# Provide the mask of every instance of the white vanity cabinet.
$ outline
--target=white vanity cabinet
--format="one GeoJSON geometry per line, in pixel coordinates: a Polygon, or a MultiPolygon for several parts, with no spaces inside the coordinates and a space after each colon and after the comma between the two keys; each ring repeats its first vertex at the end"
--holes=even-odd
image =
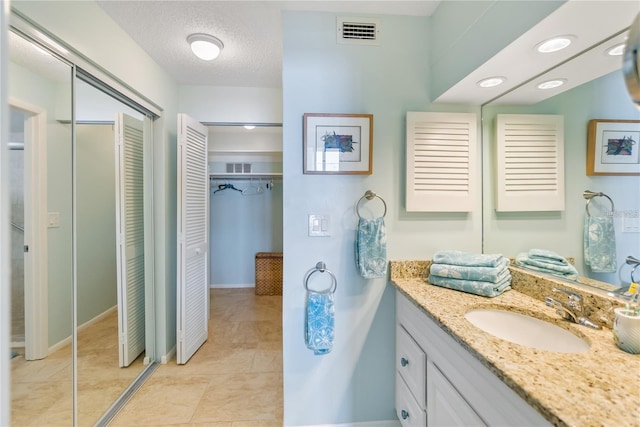
{"type": "Polygon", "coordinates": [[[398,291],[396,297],[396,412],[403,427],[424,426],[511,426],[515,425],[546,426],[551,424],[501,381],[406,297],[398,291]]]}

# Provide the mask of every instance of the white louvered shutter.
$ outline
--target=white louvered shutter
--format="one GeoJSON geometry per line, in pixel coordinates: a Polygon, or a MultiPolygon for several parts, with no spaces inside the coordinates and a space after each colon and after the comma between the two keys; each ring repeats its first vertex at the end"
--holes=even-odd
{"type": "Polygon", "coordinates": [[[500,114],[496,118],[497,143],[496,152],[497,177],[496,210],[505,212],[512,211],[564,211],[564,127],[562,115],[500,114]]]}
{"type": "Polygon", "coordinates": [[[119,340],[119,367],[129,366],[145,349],[145,265],[144,242],[144,204],[143,181],[144,176],[143,159],[143,122],[118,112],[115,123],[116,163],[116,213],[117,245],[117,285],[119,340]]]}
{"type": "Polygon", "coordinates": [[[407,112],[407,165],[406,188],[406,211],[435,212],[468,212],[473,210],[478,201],[479,178],[478,132],[476,115],[472,113],[445,113],[407,112]]]}
{"type": "Polygon", "coordinates": [[[208,191],[209,187],[207,157],[207,128],[185,114],[178,114],[178,165],[177,174],[178,178],[177,193],[178,206],[177,217],[178,234],[177,299],[177,364],[185,364],[206,340],[208,332],[208,255],[209,249],[208,234],[208,191]]]}

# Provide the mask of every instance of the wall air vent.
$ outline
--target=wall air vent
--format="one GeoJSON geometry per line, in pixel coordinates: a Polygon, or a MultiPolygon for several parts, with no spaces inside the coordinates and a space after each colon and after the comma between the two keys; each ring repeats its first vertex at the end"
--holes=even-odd
{"type": "Polygon", "coordinates": [[[380,20],[371,18],[337,17],[337,42],[340,44],[378,45],[379,45],[380,33],[380,20]]]}

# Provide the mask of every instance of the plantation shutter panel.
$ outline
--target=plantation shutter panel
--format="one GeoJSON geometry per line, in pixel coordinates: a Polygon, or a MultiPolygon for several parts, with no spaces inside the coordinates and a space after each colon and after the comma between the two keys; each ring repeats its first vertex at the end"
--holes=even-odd
{"type": "Polygon", "coordinates": [[[564,211],[564,132],[563,115],[500,114],[496,119],[497,143],[496,152],[497,178],[496,210],[505,212],[512,211],[564,211]]]}
{"type": "Polygon", "coordinates": [[[116,163],[116,213],[117,245],[117,285],[119,340],[119,367],[129,366],[145,349],[145,265],[144,242],[144,200],[143,185],[144,181],[143,154],[143,122],[118,112],[115,123],[116,163]]]}
{"type": "Polygon", "coordinates": [[[478,202],[480,176],[477,121],[476,115],[472,113],[453,113],[407,112],[407,165],[406,188],[406,211],[423,212],[471,212],[478,202]]]}
{"type": "Polygon", "coordinates": [[[178,175],[177,194],[178,205],[177,216],[178,233],[177,300],[177,363],[182,364],[186,363],[201,345],[206,341],[208,333],[208,255],[209,249],[208,234],[208,192],[209,186],[207,156],[207,128],[185,114],[178,114],[178,175]]]}

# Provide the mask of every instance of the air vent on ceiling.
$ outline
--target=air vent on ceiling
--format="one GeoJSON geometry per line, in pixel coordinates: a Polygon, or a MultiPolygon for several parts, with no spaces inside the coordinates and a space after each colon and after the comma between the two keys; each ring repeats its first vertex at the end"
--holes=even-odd
{"type": "Polygon", "coordinates": [[[337,17],[337,42],[341,44],[379,45],[380,31],[380,20],[371,18],[337,17]]]}

